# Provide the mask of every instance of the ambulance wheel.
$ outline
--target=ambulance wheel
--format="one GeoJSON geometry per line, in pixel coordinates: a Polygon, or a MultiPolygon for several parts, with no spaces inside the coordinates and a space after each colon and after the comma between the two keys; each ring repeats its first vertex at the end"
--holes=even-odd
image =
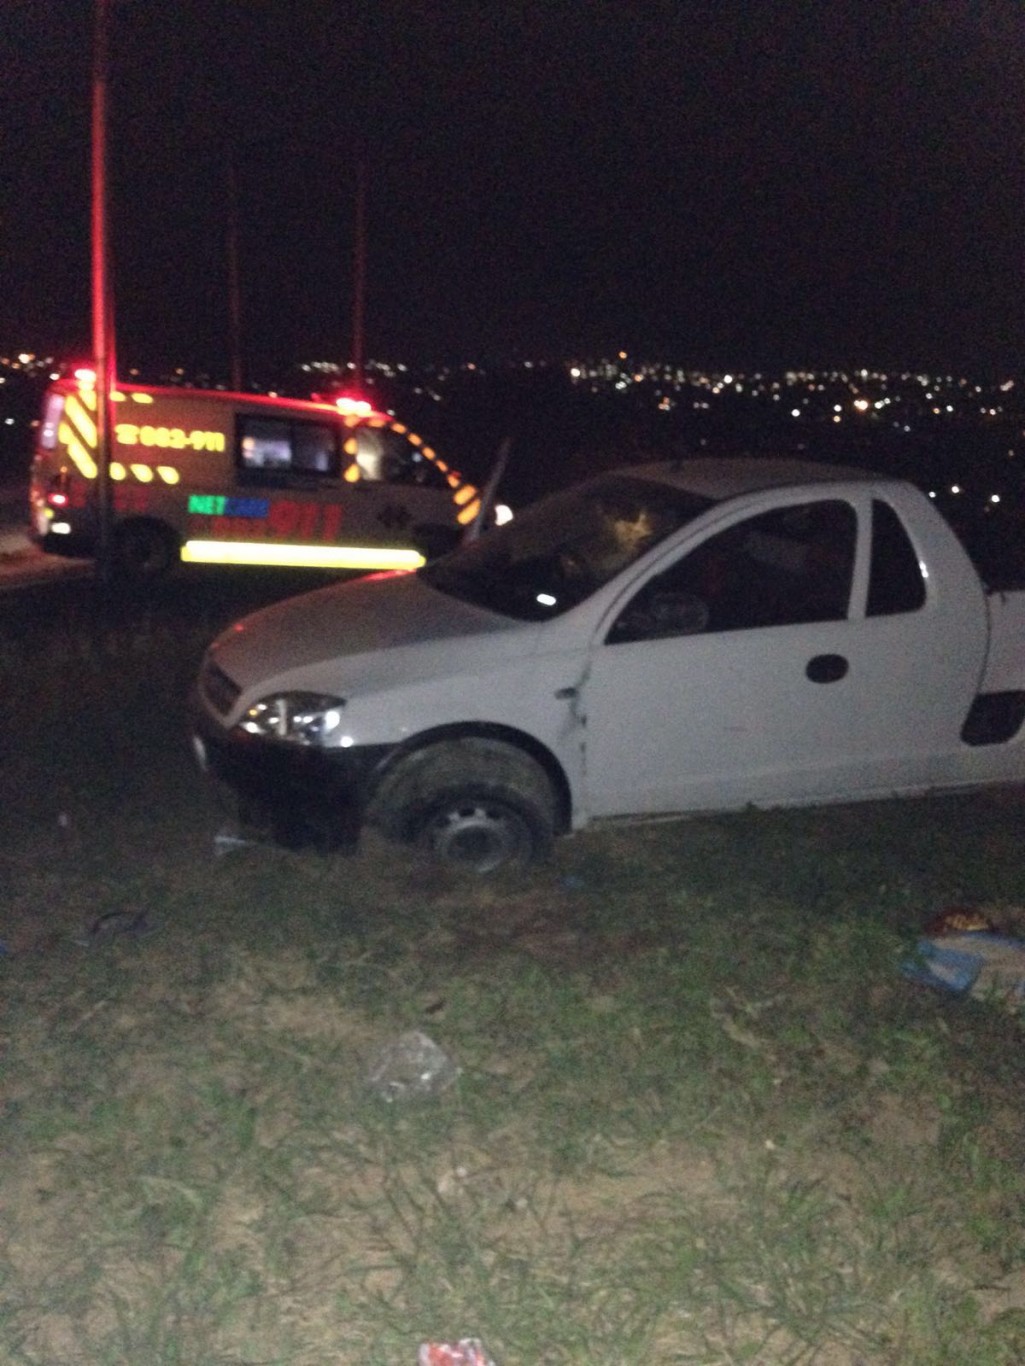
{"type": "Polygon", "coordinates": [[[421,526],[415,530],[415,542],[418,550],[430,561],[450,552],[460,544],[463,534],[462,530],[446,526],[421,526]]]}
{"type": "Polygon", "coordinates": [[[140,519],[124,523],[116,530],[113,547],[115,563],[119,571],[127,578],[138,581],[154,581],[167,575],[179,559],[180,552],[177,540],[169,528],[156,521],[140,519]]]}
{"type": "Polygon", "coordinates": [[[481,874],[528,865],[544,858],[551,851],[556,821],[556,804],[550,781],[539,763],[513,745],[483,737],[468,737],[429,746],[408,755],[383,781],[374,802],[370,818],[392,836],[417,845],[441,863],[456,870],[481,874]]]}

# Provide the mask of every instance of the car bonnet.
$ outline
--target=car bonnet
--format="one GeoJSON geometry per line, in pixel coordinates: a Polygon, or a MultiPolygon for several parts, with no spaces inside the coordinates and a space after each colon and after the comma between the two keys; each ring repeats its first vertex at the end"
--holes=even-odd
{"type": "Polygon", "coordinates": [[[216,664],[245,692],[253,686],[286,675],[294,678],[302,671],[339,660],[373,656],[411,646],[442,646],[463,639],[487,652],[487,636],[493,636],[501,654],[514,637],[523,637],[523,624],[444,595],[411,574],[349,581],[284,601],[247,616],[225,631],[210,647],[216,664]]]}

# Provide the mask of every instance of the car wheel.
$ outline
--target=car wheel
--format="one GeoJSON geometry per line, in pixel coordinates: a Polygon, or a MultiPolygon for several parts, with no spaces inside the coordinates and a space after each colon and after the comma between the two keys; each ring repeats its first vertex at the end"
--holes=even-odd
{"type": "Polygon", "coordinates": [[[442,863],[453,868],[480,873],[526,865],[544,857],[550,850],[555,828],[555,802],[550,781],[538,762],[512,745],[484,738],[471,737],[432,745],[408,755],[382,783],[368,818],[390,835],[416,844],[442,863]]]}
{"type": "Polygon", "coordinates": [[[130,521],[117,528],[113,544],[114,558],[118,570],[128,579],[136,581],[155,581],[167,575],[179,558],[180,552],[177,540],[168,528],[157,522],[147,521],[130,521]]]}

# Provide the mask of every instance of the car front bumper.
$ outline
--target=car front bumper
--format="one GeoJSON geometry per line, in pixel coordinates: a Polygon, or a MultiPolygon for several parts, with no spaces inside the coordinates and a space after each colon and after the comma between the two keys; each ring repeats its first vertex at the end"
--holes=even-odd
{"type": "Polygon", "coordinates": [[[193,708],[192,747],[200,767],[210,779],[229,788],[238,799],[240,820],[271,835],[277,842],[292,848],[313,846],[326,850],[355,848],[373,779],[394,747],[388,745],[326,750],[272,741],[219,727],[197,706],[193,708]]]}

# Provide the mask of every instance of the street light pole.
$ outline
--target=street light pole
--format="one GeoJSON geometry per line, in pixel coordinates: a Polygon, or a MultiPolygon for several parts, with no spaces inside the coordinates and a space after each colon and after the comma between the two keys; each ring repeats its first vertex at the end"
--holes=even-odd
{"type": "Polygon", "coordinates": [[[365,362],[364,350],[365,340],[366,241],[367,231],[367,178],[366,157],[361,147],[357,164],[356,204],[353,283],[352,361],[354,387],[357,393],[363,393],[365,362]]]}
{"type": "Polygon", "coordinates": [[[229,146],[227,154],[227,222],[226,245],[228,284],[228,314],[230,365],[230,387],[235,393],[242,390],[241,328],[241,303],[238,240],[238,187],[233,147],[229,146]]]}
{"type": "Polygon", "coordinates": [[[116,383],[116,365],[113,302],[109,265],[110,261],[107,204],[107,118],[109,22],[112,0],[95,0],[91,132],[92,351],[96,378],[97,476],[97,559],[101,577],[109,579],[111,554],[111,501],[110,458],[112,427],[112,396],[116,383]]]}

